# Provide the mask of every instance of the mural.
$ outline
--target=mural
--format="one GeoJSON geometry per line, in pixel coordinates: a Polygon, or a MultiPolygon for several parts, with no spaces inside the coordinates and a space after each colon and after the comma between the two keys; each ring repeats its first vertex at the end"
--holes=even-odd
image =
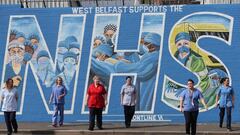
{"type": "MultiPolygon", "coordinates": [[[[149,121],[180,122],[184,121],[183,115],[179,110],[179,95],[186,86],[186,80],[190,78],[196,82],[195,87],[202,91],[210,110],[200,109],[199,121],[210,122],[216,122],[218,109],[214,108],[216,93],[221,85],[220,80],[224,77],[229,77],[236,94],[236,109],[240,102],[239,98],[240,80],[239,30],[240,28],[239,5],[220,5],[216,7],[212,5],[171,5],[166,6],[112,7],[86,7],[47,9],[26,9],[16,8],[0,7],[4,12],[0,12],[0,63],[1,89],[5,86],[6,79],[12,78],[19,94],[18,111],[19,121],[50,121],[50,117],[53,112],[52,105],[48,103],[52,88],[55,84],[55,79],[59,76],[63,78],[63,82],[67,89],[65,108],[65,122],[88,122],[88,109],[84,104],[87,89],[94,75],[99,75],[102,83],[108,92],[108,104],[104,111],[103,119],[107,121],[124,121],[123,109],[120,103],[120,91],[126,76],[132,76],[137,89],[137,98],[136,113],[132,120],[137,121],[149,121]],[[208,114],[208,118],[203,116],[208,114]]],[[[233,111],[233,121],[239,120],[240,116],[237,111],[233,111]]],[[[0,117],[1,122],[4,117],[0,117]]]]}
{"type": "MultiPolygon", "coordinates": [[[[195,87],[202,91],[204,97],[207,105],[211,108],[215,107],[216,95],[217,90],[220,85],[220,80],[225,77],[231,78],[227,68],[217,57],[210,53],[201,49],[198,45],[198,41],[201,37],[208,36],[222,40],[228,42],[230,33],[232,26],[232,18],[218,14],[210,13],[199,13],[190,15],[176,23],[170,34],[169,39],[169,50],[172,56],[177,62],[190,71],[194,73],[198,77],[199,81],[198,85],[195,87]]],[[[179,107],[179,96],[186,86],[179,84],[170,78],[166,77],[163,89],[162,98],[163,101],[170,106],[176,109],[180,108],[179,107]]]]}

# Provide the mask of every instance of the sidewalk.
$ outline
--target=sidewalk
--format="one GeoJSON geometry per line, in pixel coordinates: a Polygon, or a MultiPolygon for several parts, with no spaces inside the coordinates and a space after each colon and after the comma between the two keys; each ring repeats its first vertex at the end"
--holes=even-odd
{"type": "MultiPolygon", "coordinates": [[[[57,128],[52,127],[50,123],[18,123],[19,125],[19,130],[18,135],[32,134],[37,135],[44,135],[48,134],[48,135],[52,134],[57,135],[91,135],[141,135],[184,135],[185,131],[184,124],[180,124],[158,123],[133,123],[131,128],[125,128],[123,123],[103,123],[103,130],[99,130],[95,127],[95,131],[88,131],[88,123],[65,123],[64,126],[60,127],[55,127],[57,128]]],[[[220,129],[217,125],[219,124],[198,124],[197,131],[197,135],[240,135],[240,125],[238,124],[233,124],[232,127],[233,131],[232,132],[228,132],[225,127],[221,128],[220,129]]],[[[6,134],[6,132],[5,123],[0,123],[0,134],[6,134]]]]}

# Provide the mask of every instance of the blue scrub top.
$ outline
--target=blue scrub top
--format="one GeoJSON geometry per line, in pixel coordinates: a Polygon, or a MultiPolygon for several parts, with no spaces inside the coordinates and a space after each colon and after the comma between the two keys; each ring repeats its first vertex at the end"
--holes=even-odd
{"type": "Polygon", "coordinates": [[[217,93],[217,94],[219,97],[219,107],[232,107],[233,105],[232,100],[233,95],[234,97],[234,92],[233,88],[229,86],[225,87],[224,85],[221,85],[218,90],[217,93]]]}
{"type": "Polygon", "coordinates": [[[194,89],[192,93],[191,92],[189,89],[185,89],[180,95],[180,96],[183,100],[183,105],[184,111],[198,111],[199,109],[199,101],[197,100],[202,99],[203,99],[203,95],[202,94],[198,89],[194,89]]]}
{"type": "Polygon", "coordinates": [[[65,96],[60,99],[58,99],[59,96],[65,93],[66,95],[67,93],[67,91],[64,85],[59,86],[55,85],[52,87],[53,104],[65,104],[65,96]]]}

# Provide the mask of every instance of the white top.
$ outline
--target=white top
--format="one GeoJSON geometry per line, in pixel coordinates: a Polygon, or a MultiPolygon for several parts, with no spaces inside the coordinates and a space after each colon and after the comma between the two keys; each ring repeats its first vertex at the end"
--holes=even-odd
{"type": "Polygon", "coordinates": [[[3,99],[2,110],[2,111],[9,112],[13,111],[17,111],[17,99],[16,99],[18,96],[17,90],[18,89],[14,88],[11,90],[10,91],[6,88],[4,88],[3,90],[2,88],[1,98],[3,99]]]}
{"type": "Polygon", "coordinates": [[[135,102],[136,98],[135,100],[136,96],[136,89],[134,85],[128,85],[124,84],[122,87],[120,94],[124,95],[123,96],[122,105],[131,106],[135,106],[136,103],[135,102]]]}

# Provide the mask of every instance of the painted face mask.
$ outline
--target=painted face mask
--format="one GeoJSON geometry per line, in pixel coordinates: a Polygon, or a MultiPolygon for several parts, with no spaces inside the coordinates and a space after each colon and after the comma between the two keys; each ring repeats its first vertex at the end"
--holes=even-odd
{"type": "Polygon", "coordinates": [[[18,54],[15,54],[10,57],[11,61],[13,61],[15,63],[22,63],[23,59],[24,59],[23,56],[22,56],[18,54]]]}
{"type": "Polygon", "coordinates": [[[189,53],[190,52],[190,48],[185,45],[182,45],[182,46],[178,48],[179,53],[189,53]]]}
{"type": "Polygon", "coordinates": [[[38,46],[38,44],[33,44],[32,46],[34,50],[37,50],[38,46]]]}
{"type": "Polygon", "coordinates": [[[26,61],[26,62],[31,60],[32,56],[32,54],[27,52],[25,52],[24,55],[24,61],[26,61]]]}
{"type": "Polygon", "coordinates": [[[144,45],[143,44],[143,49],[144,53],[148,53],[149,51],[148,47],[144,45]]]}
{"type": "Polygon", "coordinates": [[[139,54],[142,55],[145,53],[143,47],[145,45],[141,44],[139,48],[139,54]]]}

